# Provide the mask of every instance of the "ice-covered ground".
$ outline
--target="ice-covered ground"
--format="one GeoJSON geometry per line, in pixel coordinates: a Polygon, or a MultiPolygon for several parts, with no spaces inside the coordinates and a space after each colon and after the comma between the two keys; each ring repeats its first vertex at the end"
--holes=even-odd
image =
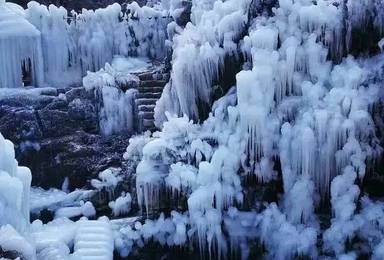
{"type": "Polygon", "coordinates": [[[48,87],[44,88],[40,88],[28,87],[26,88],[14,88],[16,89],[8,88],[1,88],[0,91],[0,99],[4,99],[12,97],[17,97],[22,96],[29,97],[32,99],[43,94],[48,95],[57,95],[57,90],[54,88],[48,87]]]}

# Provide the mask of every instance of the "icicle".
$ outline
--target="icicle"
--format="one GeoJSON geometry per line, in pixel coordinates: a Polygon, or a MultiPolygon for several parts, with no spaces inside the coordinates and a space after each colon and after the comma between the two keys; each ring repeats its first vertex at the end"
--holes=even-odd
{"type": "Polygon", "coordinates": [[[134,113],[134,99],[135,91],[128,91],[125,93],[117,88],[107,86],[102,88],[102,103],[103,105],[100,112],[100,124],[101,132],[106,135],[110,135],[115,133],[124,132],[133,132],[134,128],[134,123],[133,119],[134,113]]]}

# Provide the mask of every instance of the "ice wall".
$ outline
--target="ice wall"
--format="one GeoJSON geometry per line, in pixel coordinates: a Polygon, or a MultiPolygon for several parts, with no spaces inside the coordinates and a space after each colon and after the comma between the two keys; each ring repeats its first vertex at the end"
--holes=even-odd
{"type": "Polygon", "coordinates": [[[12,4],[2,2],[4,3],[0,3],[0,61],[0,88],[11,88],[23,86],[22,78],[24,69],[25,73],[29,74],[31,78],[31,84],[38,86],[44,82],[43,59],[42,55],[41,34],[35,27],[26,20],[23,10],[20,10],[12,4]]]}
{"type": "MultiPolygon", "coordinates": [[[[274,28],[269,25],[249,33],[248,37],[244,38],[244,47],[257,40],[260,48],[274,48],[279,42],[277,37],[284,40],[291,36],[290,41],[300,41],[296,43],[285,43],[287,50],[286,62],[280,64],[283,76],[292,77],[296,64],[292,64],[296,55],[295,45],[300,43],[302,39],[314,34],[317,41],[322,43],[326,48],[323,52],[322,59],[328,58],[338,63],[349,53],[356,55],[371,53],[378,50],[377,43],[383,36],[383,1],[329,1],[319,0],[314,4],[310,1],[253,1],[251,5],[249,1],[242,1],[234,3],[230,1],[194,1],[192,6],[191,21],[184,29],[172,22],[168,27],[173,49],[172,63],[174,67],[171,74],[171,80],[156,108],[155,116],[158,127],[166,120],[165,111],[180,115],[186,115],[194,119],[199,119],[199,106],[212,103],[211,96],[215,83],[220,76],[225,56],[238,52],[239,46],[238,36],[242,34],[245,24],[249,23],[248,19],[256,12],[249,7],[258,8],[260,23],[264,23],[267,12],[272,12],[278,16],[287,15],[285,19],[275,19],[272,23],[274,28]],[[273,10],[274,2],[281,4],[282,8],[273,10]],[[363,41],[359,36],[362,32],[367,39],[363,41]],[[351,50],[352,46],[358,50],[351,50]]],[[[288,77],[287,82],[281,82],[276,94],[278,100],[285,90],[288,94],[293,91],[292,79],[288,77]]],[[[172,1],[165,6],[178,9],[180,2],[172,1]]],[[[311,78],[320,76],[311,74],[311,78]]],[[[316,66],[312,61],[311,67],[316,66]]],[[[242,53],[246,57],[248,53],[242,53]]]]}
{"type": "Polygon", "coordinates": [[[146,6],[141,7],[135,2],[127,5],[123,13],[120,4],[114,4],[105,8],[96,10],[84,10],[80,13],[68,12],[65,8],[52,5],[47,6],[31,1],[26,10],[14,4],[8,3],[2,3],[0,20],[1,24],[0,39],[1,48],[0,55],[2,62],[0,66],[1,78],[0,87],[21,87],[22,83],[23,65],[27,75],[30,71],[32,80],[31,85],[40,86],[45,82],[58,87],[66,87],[81,83],[82,77],[89,71],[95,72],[103,68],[106,63],[111,63],[115,55],[148,57],[157,60],[163,59],[166,55],[167,24],[171,22],[169,11],[152,8],[146,6]]]}
{"type": "Polygon", "coordinates": [[[68,85],[81,82],[81,76],[85,76],[88,71],[94,72],[100,70],[107,62],[111,63],[114,55],[149,57],[155,59],[162,59],[166,55],[165,42],[167,37],[166,26],[170,21],[167,12],[147,7],[139,7],[137,3],[128,4],[123,14],[120,4],[114,4],[103,9],[93,10],[84,10],[80,13],[73,12],[69,13],[65,8],[52,5],[48,7],[32,1],[28,5],[26,12],[26,17],[41,33],[45,66],[44,70],[49,83],[68,85]]]}
{"type": "Polygon", "coordinates": [[[262,180],[273,175],[271,164],[278,154],[280,159],[284,181],[285,189],[289,190],[297,176],[309,175],[315,183],[317,191],[323,195],[329,194],[329,182],[350,162],[356,168],[361,178],[365,175],[365,160],[376,156],[380,149],[377,145],[378,140],[372,135],[374,131],[372,119],[368,109],[378,100],[374,97],[378,91],[376,84],[364,88],[363,83],[368,72],[359,67],[352,57],[346,58],[341,64],[334,66],[327,60],[329,52],[339,55],[337,50],[341,15],[340,10],[325,1],[318,1],[317,5],[304,4],[299,1],[289,2],[280,1],[282,6],[274,12],[277,14],[266,22],[263,18],[256,18],[248,36],[245,36],[242,49],[253,65],[252,71],[242,71],[237,75],[238,99],[243,131],[248,134],[247,156],[246,165],[262,180]],[[335,38],[324,40],[324,28],[329,28],[335,38]],[[277,48],[277,38],[282,44],[277,48]],[[299,18],[291,21],[290,17],[299,18]],[[316,12],[317,16],[309,15],[316,12]]]}
{"type": "MultiPolygon", "coordinates": [[[[68,25],[67,21],[68,17],[67,12],[63,7],[59,8],[53,5],[47,7],[36,2],[33,1],[29,3],[26,12],[26,17],[41,33],[41,39],[44,61],[44,70],[47,82],[56,84],[65,83],[71,83],[72,80],[79,80],[78,74],[70,75],[69,70],[76,65],[75,50],[75,44],[70,35],[67,29],[68,25]]],[[[73,69],[70,71],[74,72],[73,69]]]]}

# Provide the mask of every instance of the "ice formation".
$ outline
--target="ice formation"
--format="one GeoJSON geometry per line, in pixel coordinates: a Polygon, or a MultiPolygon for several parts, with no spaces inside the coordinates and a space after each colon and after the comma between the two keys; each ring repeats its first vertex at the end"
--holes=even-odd
{"type": "Polygon", "coordinates": [[[31,181],[31,173],[29,169],[24,167],[20,167],[15,159],[14,145],[8,140],[6,140],[0,133],[0,210],[0,224],[3,225],[10,224],[19,232],[27,232],[29,225],[29,201],[31,181]]]}
{"type": "Polygon", "coordinates": [[[8,140],[6,140],[0,133],[0,248],[6,251],[16,251],[28,259],[35,260],[35,249],[28,239],[23,236],[29,233],[30,207],[29,203],[31,180],[31,173],[28,168],[19,166],[15,158],[14,145],[8,140]]]}
{"type": "Polygon", "coordinates": [[[140,8],[135,2],[127,6],[127,13],[122,13],[120,5],[114,4],[104,9],[94,10],[85,10],[81,13],[69,13],[63,7],[58,8],[52,5],[48,8],[35,2],[30,2],[26,11],[27,18],[41,31],[43,43],[45,71],[48,78],[53,80],[58,73],[67,73],[72,76],[71,70],[77,71],[81,75],[85,75],[87,71],[97,71],[104,67],[105,63],[112,61],[114,55],[137,56],[156,58],[161,58],[164,52],[164,44],[166,37],[166,29],[167,19],[166,14],[147,7],[140,8]],[[142,28],[152,28],[152,30],[146,30],[142,28]],[[68,18],[72,21],[67,23],[68,18]],[[137,42],[142,42],[138,46],[137,42]]]}
{"type": "Polygon", "coordinates": [[[131,193],[125,193],[123,192],[120,197],[118,197],[115,201],[111,201],[108,206],[112,209],[113,213],[114,216],[118,216],[123,215],[129,213],[131,206],[132,198],[130,194],[131,193]]]}
{"type": "Polygon", "coordinates": [[[99,176],[98,174],[99,179],[92,179],[90,183],[92,186],[98,190],[106,189],[110,195],[112,195],[116,187],[121,180],[122,178],[119,174],[121,170],[122,169],[116,168],[109,168],[99,173],[99,176]]]}
{"type": "Polygon", "coordinates": [[[68,193],[57,189],[44,190],[40,188],[31,188],[30,197],[30,209],[31,213],[38,213],[43,210],[47,209],[51,211],[55,211],[63,207],[80,207],[81,201],[85,201],[89,199],[94,193],[94,191],[88,190],[76,190],[68,193]]]}
{"type": "Polygon", "coordinates": [[[120,56],[115,56],[112,61],[111,65],[107,62],[104,68],[96,72],[88,72],[83,79],[83,84],[88,91],[93,91],[96,97],[99,97],[100,101],[99,122],[100,130],[104,135],[108,135],[122,133],[132,133],[140,127],[137,121],[137,107],[135,100],[140,82],[139,77],[134,74],[146,71],[151,65],[148,59],[131,57],[127,58],[120,56]]]}
{"type": "Polygon", "coordinates": [[[11,251],[20,253],[24,258],[32,260],[36,259],[36,254],[34,246],[27,240],[22,236],[10,225],[2,225],[4,226],[0,226],[0,247],[5,251],[11,251]]]}
{"type": "Polygon", "coordinates": [[[187,241],[187,230],[186,226],[188,222],[188,216],[172,211],[170,218],[165,218],[164,214],[161,214],[157,220],[146,220],[144,224],[138,221],[134,221],[132,225],[123,226],[119,229],[115,238],[115,247],[122,257],[127,257],[131,252],[134,247],[142,247],[147,242],[152,240],[157,242],[164,246],[179,246],[183,244],[187,241]]]}
{"type": "Polygon", "coordinates": [[[67,217],[65,218],[70,218],[79,216],[92,217],[96,215],[96,211],[94,207],[90,201],[85,202],[81,201],[79,207],[63,207],[58,209],[55,213],[55,217],[58,218],[67,217]]]}
{"type": "Polygon", "coordinates": [[[374,24],[382,35],[380,20],[374,13],[381,8],[382,2],[361,6],[355,1],[348,1],[348,14],[344,15],[344,4],[330,1],[280,1],[278,7],[272,9],[273,16],[256,16],[249,22],[249,2],[195,1],[192,6],[191,22],[184,29],[171,24],[168,29],[174,29],[171,79],[156,107],[156,120],[162,131],[153,134],[153,140],[148,140],[141,152],[142,158],[137,167],[136,189],[139,204],[149,215],[164,206],[164,190],[171,191],[171,200],[187,199],[185,210],[188,214],[188,238],[191,243],[195,242],[201,250],[217,257],[228,253],[228,242],[233,250],[244,250],[249,239],[258,239],[265,247],[269,256],[274,259],[290,259],[300,256],[318,258],[317,238],[322,232],[325,244],[322,252],[329,252],[338,257],[353,257],[354,252],[348,252],[343,244],[356,236],[368,243],[372,251],[376,248],[379,255],[381,237],[371,244],[367,234],[361,235],[361,227],[371,222],[363,217],[365,208],[356,216],[356,202],[359,198],[359,188],[355,183],[364,178],[368,165],[378,157],[382,150],[375,135],[375,128],[371,113],[378,100],[379,85],[370,81],[370,67],[365,67],[351,56],[347,56],[352,40],[348,32],[364,25],[364,12],[354,13],[356,8],[376,10],[368,13],[374,20],[374,24]],[[201,124],[195,124],[188,118],[199,118],[198,107],[201,102],[210,103],[210,94],[223,66],[223,57],[233,52],[244,57],[244,67],[236,76],[236,88],[214,104],[209,118],[201,124]],[[278,204],[272,203],[259,212],[241,212],[234,208],[244,206],[244,178],[255,178],[257,183],[268,183],[279,178],[279,171],[282,175],[284,195],[278,204]],[[315,210],[330,199],[334,217],[328,230],[321,229],[315,210]],[[244,35],[232,33],[241,31],[246,22],[250,23],[248,31],[244,35]],[[344,18],[350,21],[349,29],[345,30],[344,18]],[[237,230],[236,223],[241,223],[243,229],[237,230]]]}
{"type": "Polygon", "coordinates": [[[29,74],[29,83],[33,85],[39,86],[44,82],[43,63],[41,40],[41,34],[26,18],[23,10],[20,10],[11,4],[3,2],[4,3],[0,3],[0,61],[0,88],[13,88],[23,86],[22,76],[24,72],[25,75],[29,74]]]}
{"type": "Polygon", "coordinates": [[[222,71],[225,56],[231,54],[236,51],[236,43],[241,35],[248,20],[247,14],[248,0],[233,1],[196,1],[192,7],[192,21],[182,30],[176,23],[171,23],[168,27],[169,34],[173,35],[172,42],[173,53],[172,60],[173,69],[171,73],[171,79],[157,106],[155,118],[158,127],[166,120],[165,116],[165,112],[181,115],[184,114],[192,118],[199,118],[198,105],[200,103],[211,104],[211,91],[212,87],[222,71]],[[181,30],[180,34],[176,33],[181,30]]]}
{"type": "Polygon", "coordinates": [[[81,83],[81,78],[89,71],[95,72],[103,68],[106,62],[111,63],[115,55],[149,57],[155,59],[163,59],[166,52],[167,24],[171,21],[168,12],[154,9],[146,6],[140,7],[135,2],[126,6],[126,10],[123,14],[120,4],[116,4],[94,11],[84,9],[82,13],[68,12],[65,8],[52,5],[48,7],[32,1],[25,10],[12,3],[2,3],[0,20],[2,30],[0,31],[1,55],[3,63],[1,65],[1,88],[21,87],[23,76],[30,75],[29,83],[35,86],[41,86],[45,83],[66,87],[81,83]]]}

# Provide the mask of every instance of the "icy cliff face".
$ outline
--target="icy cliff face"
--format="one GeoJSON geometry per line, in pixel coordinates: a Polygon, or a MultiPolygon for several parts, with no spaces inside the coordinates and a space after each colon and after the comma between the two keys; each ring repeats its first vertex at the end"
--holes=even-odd
{"type": "Polygon", "coordinates": [[[159,127],[165,119],[165,111],[180,115],[184,114],[195,119],[199,118],[198,103],[211,104],[211,95],[212,87],[222,71],[225,56],[236,52],[236,44],[243,32],[248,21],[247,10],[250,1],[246,0],[242,1],[197,1],[192,5],[191,22],[183,29],[174,22],[168,26],[169,35],[174,35],[172,47],[173,50],[171,79],[158,104],[155,117],[159,127]]]}
{"type": "MultiPolygon", "coordinates": [[[[351,35],[362,29],[381,36],[376,43],[376,54],[383,31],[380,14],[383,7],[382,1],[363,2],[351,1],[295,1],[279,0],[271,15],[249,16],[250,1],[193,1],[191,21],[184,29],[173,24],[167,28],[174,30],[171,79],[156,107],[157,124],[163,128],[143,147],[141,160],[137,168],[137,197],[143,209],[150,214],[163,207],[167,200],[163,190],[170,190],[172,201],[185,198],[189,224],[188,239],[197,242],[202,251],[206,250],[217,257],[228,252],[228,247],[245,249],[248,239],[260,239],[272,259],[288,259],[303,255],[315,258],[322,254],[329,254],[339,257],[357,256],[345,246],[346,241],[356,237],[373,250],[380,247],[382,232],[377,236],[363,232],[363,226],[372,223],[363,216],[376,205],[379,214],[380,203],[376,203],[367,198],[362,208],[358,210],[360,187],[354,183],[361,183],[370,164],[383,152],[375,133],[375,126],[371,115],[379,99],[381,79],[372,82],[374,72],[371,67],[348,55],[357,43],[351,35]],[[236,88],[214,104],[210,117],[201,124],[195,124],[187,118],[199,119],[198,107],[201,102],[209,103],[210,94],[223,66],[223,57],[232,52],[244,58],[243,70],[236,75],[236,88]],[[255,178],[257,183],[267,183],[281,178],[283,186],[282,198],[259,212],[241,212],[246,194],[247,179],[255,178]],[[322,229],[314,210],[330,200],[333,216],[331,227],[322,229]],[[324,239],[323,249],[316,245],[318,236],[324,239]],[[242,226],[244,230],[234,228],[235,223],[242,226]],[[184,115],[178,118],[169,114],[184,115]]],[[[269,9],[261,0],[258,7],[269,9]]],[[[361,48],[373,48],[366,45],[361,48]]]]}

